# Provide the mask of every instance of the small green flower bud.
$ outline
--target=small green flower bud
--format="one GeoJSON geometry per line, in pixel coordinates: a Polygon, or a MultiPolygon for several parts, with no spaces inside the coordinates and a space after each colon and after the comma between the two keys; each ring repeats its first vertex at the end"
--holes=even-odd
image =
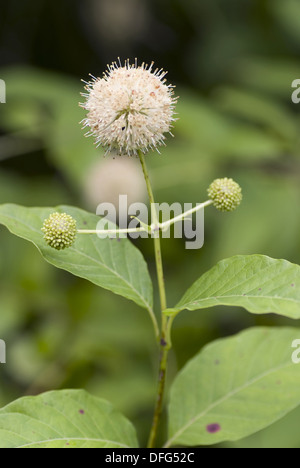
{"type": "Polygon", "coordinates": [[[75,240],[77,231],[76,225],[76,221],[69,215],[65,213],[52,213],[49,218],[45,220],[43,226],[42,230],[44,234],[44,238],[47,244],[51,247],[57,250],[62,250],[72,246],[75,240]]]}
{"type": "Polygon", "coordinates": [[[240,204],[242,200],[242,192],[241,188],[238,183],[234,182],[232,178],[224,178],[222,179],[217,179],[212,183],[208,189],[208,194],[214,205],[217,209],[221,211],[226,212],[234,211],[240,204]]]}

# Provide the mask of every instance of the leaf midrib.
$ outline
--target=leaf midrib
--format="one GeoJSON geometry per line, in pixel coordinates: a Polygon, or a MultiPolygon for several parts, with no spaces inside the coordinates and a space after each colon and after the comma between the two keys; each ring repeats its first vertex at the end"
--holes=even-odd
{"type": "Polygon", "coordinates": [[[194,300],[181,305],[182,304],[180,304],[174,308],[177,310],[182,310],[189,307],[193,306],[197,307],[196,301],[198,303],[204,302],[208,300],[216,299],[220,300],[225,299],[243,298],[243,299],[247,298],[252,299],[264,299],[281,300],[293,302],[300,305],[300,301],[295,299],[279,296],[254,295],[239,295],[234,295],[211,296],[210,296],[203,298],[194,300]]]}
{"type": "MultiPolygon", "coordinates": [[[[209,289],[213,289],[213,287],[217,281],[220,286],[220,277],[225,276],[228,269],[233,267],[233,265],[227,265],[225,269],[221,272],[219,271],[216,277],[213,282],[208,285],[206,289],[202,290],[201,294],[204,295],[209,289]]],[[[211,293],[205,297],[201,298],[197,300],[205,299],[213,297],[233,297],[236,295],[231,295],[227,296],[227,294],[231,289],[235,289],[237,286],[242,287],[243,285],[251,280],[251,278],[246,278],[244,281],[240,282],[236,285],[227,291],[223,292],[221,296],[216,296],[211,293]]],[[[227,284],[232,282],[235,277],[240,276],[241,272],[247,267],[248,269],[255,260],[254,258],[251,263],[245,263],[241,269],[221,285],[221,288],[224,288],[227,284]]],[[[274,282],[274,279],[282,276],[283,271],[279,271],[276,275],[268,279],[265,283],[259,284],[262,286],[270,281],[274,282]]],[[[260,272],[268,270],[273,268],[273,264],[269,265],[266,265],[260,272]]],[[[195,284],[191,287],[194,289],[199,288],[198,284],[195,284]]],[[[264,296],[258,295],[260,296],[250,296],[253,297],[264,297],[269,298],[269,296],[264,296]]],[[[200,284],[203,277],[199,279],[199,284],[200,284]]],[[[236,261],[239,261],[240,257],[239,255],[236,261]]],[[[211,272],[207,272],[206,275],[207,275],[211,272]]]]}

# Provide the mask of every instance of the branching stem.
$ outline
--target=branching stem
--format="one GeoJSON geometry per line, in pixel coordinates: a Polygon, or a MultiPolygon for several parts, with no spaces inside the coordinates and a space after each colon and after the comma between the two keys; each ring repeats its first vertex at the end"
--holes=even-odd
{"type": "MultiPolygon", "coordinates": [[[[160,233],[158,228],[157,233],[154,237],[154,244],[156,267],[158,282],[160,299],[161,317],[160,357],[157,394],[153,419],[147,447],[152,448],[155,446],[160,418],[162,410],[167,368],[168,353],[171,347],[169,326],[172,322],[163,313],[167,308],[167,303],[164,278],[162,258],[161,250],[160,233]]],[[[159,221],[155,206],[155,202],[150,180],[143,153],[139,150],[139,156],[143,171],[147,188],[150,203],[152,212],[152,219],[155,226],[159,227],[159,221]]]]}

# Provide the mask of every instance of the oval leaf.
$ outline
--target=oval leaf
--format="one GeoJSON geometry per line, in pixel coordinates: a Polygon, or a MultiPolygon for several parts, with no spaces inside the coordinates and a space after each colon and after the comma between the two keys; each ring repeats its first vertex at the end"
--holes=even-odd
{"type": "MultiPolygon", "coordinates": [[[[100,218],[97,216],[76,208],[67,206],[61,206],[53,208],[29,208],[11,204],[0,205],[0,223],[4,225],[14,234],[35,244],[45,259],[54,266],[68,271],[75,275],[86,279],[99,286],[132,300],[152,313],[152,285],[146,264],[141,253],[128,239],[99,239],[96,234],[86,235],[78,235],[74,245],[70,248],[63,251],[58,251],[46,245],[41,229],[44,221],[52,212],[64,212],[72,216],[77,222],[78,229],[90,229],[95,230],[100,218]]],[[[114,229],[115,225],[110,224],[110,228],[114,229]]]]}
{"type": "Polygon", "coordinates": [[[240,306],[252,313],[259,314],[274,313],[294,319],[300,319],[300,267],[285,260],[277,260],[263,255],[252,255],[250,256],[236,256],[222,261],[196,281],[174,308],[164,311],[168,315],[173,315],[184,309],[195,310],[221,305],[240,306]]]}
{"type": "Polygon", "coordinates": [[[131,423],[123,416],[115,411],[110,403],[92,396],[83,390],[63,390],[48,392],[35,397],[26,397],[19,399],[0,410],[0,448],[133,448],[138,447],[135,431],[131,423]]]}
{"type": "Polygon", "coordinates": [[[250,329],[232,337],[216,341],[204,348],[202,352],[189,362],[176,378],[171,391],[169,414],[170,419],[169,438],[166,447],[177,444],[190,446],[215,444],[222,441],[237,440],[263,429],[282,417],[300,404],[300,367],[292,362],[292,344],[295,339],[300,338],[300,330],[289,328],[262,328],[250,329]]]}

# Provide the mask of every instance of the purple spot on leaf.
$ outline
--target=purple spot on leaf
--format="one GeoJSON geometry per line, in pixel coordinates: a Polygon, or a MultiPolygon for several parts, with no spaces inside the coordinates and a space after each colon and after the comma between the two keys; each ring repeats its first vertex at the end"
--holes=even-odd
{"type": "Polygon", "coordinates": [[[291,287],[295,287],[295,284],[291,284],[291,287]]]}
{"type": "Polygon", "coordinates": [[[79,413],[83,415],[84,413],[85,415],[85,412],[82,408],[81,410],[80,408],[79,413]]]}
{"type": "Polygon", "coordinates": [[[259,291],[263,290],[261,289],[263,288],[259,288],[259,291]]]}
{"type": "Polygon", "coordinates": [[[221,426],[217,423],[213,423],[215,424],[209,424],[206,428],[207,432],[212,433],[210,434],[214,434],[220,431],[221,430],[221,426]]]}
{"type": "Polygon", "coordinates": [[[220,361],[219,360],[215,360],[215,365],[219,365],[220,363],[220,361]]]}

